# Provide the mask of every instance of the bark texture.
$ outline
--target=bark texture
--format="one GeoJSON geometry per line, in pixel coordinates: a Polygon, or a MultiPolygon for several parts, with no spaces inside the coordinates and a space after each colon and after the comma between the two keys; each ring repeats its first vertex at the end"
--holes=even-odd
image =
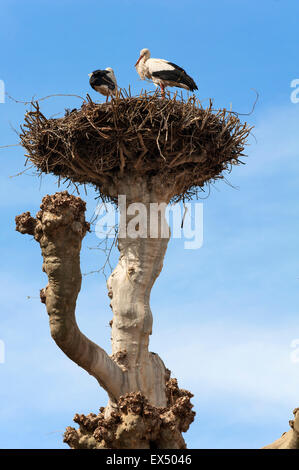
{"type": "Polygon", "coordinates": [[[44,197],[41,205],[41,209],[37,214],[35,220],[28,212],[16,217],[16,228],[19,232],[33,235],[40,245],[43,258],[43,271],[48,275],[48,286],[40,291],[41,300],[46,306],[49,317],[51,336],[57,344],[68,357],[96,378],[100,384],[114,400],[119,397],[119,389],[123,379],[121,369],[108,355],[104,350],[90,340],[80,331],[76,322],[75,313],[76,300],[81,287],[80,253],[82,240],[89,228],[89,224],[85,220],[85,203],[80,199],[64,192],[53,195],[44,197]]]}
{"type": "Polygon", "coordinates": [[[295,408],[293,412],[294,415],[294,419],[289,421],[289,424],[291,428],[288,432],[283,433],[281,437],[272,443],[262,448],[265,449],[299,449],[299,408],[295,408]]]}
{"type": "Polygon", "coordinates": [[[68,427],[64,435],[64,440],[71,448],[78,449],[94,448],[119,449],[182,449],[187,447],[181,433],[187,431],[196,414],[192,410],[190,399],[193,395],[189,392],[178,388],[176,379],[172,379],[167,382],[166,390],[167,394],[167,406],[163,408],[155,407],[149,404],[148,400],[139,392],[133,392],[121,397],[118,402],[116,409],[111,414],[109,418],[105,418],[105,409],[101,408],[99,414],[80,415],[76,414],[73,420],[79,425],[79,429],[68,427]]]}
{"type": "Polygon", "coordinates": [[[148,351],[149,337],[152,332],[153,317],[150,307],[150,294],[152,287],[162,268],[169,238],[169,229],[165,217],[165,208],[170,197],[169,192],[160,185],[149,184],[143,178],[127,179],[120,180],[114,189],[116,194],[125,196],[125,202],[119,206],[120,214],[120,233],[118,239],[118,247],[120,255],[118,264],[108,280],[107,285],[113,313],[112,326],[112,356],[125,373],[125,379],[122,385],[120,394],[123,395],[130,392],[141,391],[154,407],[165,407],[167,402],[165,384],[167,377],[167,371],[163,362],[158,355],[148,351]],[[160,204],[160,215],[155,219],[152,215],[152,204],[160,204]],[[142,202],[144,213],[140,214],[136,204],[142,202]]]}
{"type": "Polygon", "coordinates": [[[16,228],[19,232],[33,235],[40,245],[43,258],[43,271],[48,275],[48,286],[41,290],[41,300],[46,306],[49,317],[51,336],[67,356],[91,374],[108,393],[109,403],[99,416],[90,415],[79,420],[80,427],[78,431],[68,428],[65,440],[73,448],[140,448],[148,448],[152,445],[162,448],[183,448],[185,444],[181,434],[187,430],[195,415],[191,410],[190,392],[181,391],[169,381],[170,373],[159,356],[148,351],[149,337],[152,331],[152,315],[149,303],[151,289],[162,268],[170,231],[165,237],[165,208],[170,196],[164,188],[163,195],[161,185],[155,186],[141,179],[123,182],[116,190],[126,196],[126,203],[119,209],[124,230],[118,240],[120,255],[118,264],[108,281],[108,293],[114,315],[112,321],[112,357],[86,337],[77,326],[75,315],[76,300],[81,286],[80,256],[81,242],[89,228],[84,216],[85,204],[81,199],[64,192],[43,198],[41,209],[34,219],[28,212],[16,217],[16,228]],[[145,227],[141,227],[145,219],[134,222],[135,211],[126,216],[126,212],[131,202],[142,202],[146,210],[145,227]],[[154,227],[157,236],[151,239],[149,231],[154,228],[150,222],[151,213],[150,206],[152,202],[162,204],[160,214],[154,227]],[[143,234],[132,238],[128,234],[131,225],[138,225],[143,234]],[[172,400],[168,397],[172,389],[172,400]],[[94,428],[94,422],[100,423],[94,428]]]}

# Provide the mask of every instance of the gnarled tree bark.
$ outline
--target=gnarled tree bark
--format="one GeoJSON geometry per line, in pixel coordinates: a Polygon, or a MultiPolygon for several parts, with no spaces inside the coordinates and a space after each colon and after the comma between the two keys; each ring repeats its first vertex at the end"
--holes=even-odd
{"type": "Polygon", "coordinates": [[[142,391],[153,406],[160,407],[166,407],[166,401],[165,381],[168,373],[163,362],[157,354],[149,352],[149,336],[152,332],[153,317],[150,307],[150,295],[152,287],[162,268],[169,238],[169,229],[165,217],[165,209],[170,197],[169,191],[149,184],[141,178],[130,179],[126,178],[114,187],[115,194],[125,198],[124,204],[119,204],[120,216],[120,230],[118,240],[118,247],[120,255],[118,264],[108,280],[107,285],[113,313],[112,328],[112,352],[115,359],[121,366],[124,372],[125,380],[122,385],[121,394],[136,391],[142,391]],[[160,213],[157,218],[153,218],[152,206],[159,204],[160,213]],[[138,202],[143,204],[137,206],[138,202]]]}
{"type": "Polygon", "coordinates": [[[82,241],[89,227],[84,218],[85,202],[64,192],[44,197],[40,210],[37,214],[35,219],[31,217],[29,212],[16,217],[16,228],[19,232],[33,235],[40,245],[43,258],[43,271],[48,275],[48,284],[46,288],[41,290],[41,301],[46,304],[49,320],[51,335],[56,343],[68,357],[96,378],[99,383],[108,393],[113,400],[118,400],[119,392],[123,378],[123,374],[120,368],[108,355],[104,350],[90,340],[80,331],[76,322],[75,311],[77,297],[81,287],[80,253],[82,241]]]}
{"type": "Polygon", "coordinates": [[[40,244],[43,258],[43,269],[49,278],[47,287],[41,290],[41,301],[45,303],[49,316],[51,336],[67,356],[96,378],[100,385],[107,391],[109,398],[108,406],[103,410],[97,427],[91,426],[84,427],[84,418],[78,431],[68,427],[65,438],[71,447],[81,448],[90,447],[100,448],[117,446],[121,448],[149,448],[153,439],[160,448],[181,448],[185,446],[181,433],[187,430],[194,417],[190,403],[191,393],[183,391],[176,393],[176,400],[167,398],[167,386],[171,387],[169,382],[170,374],[160,357],[148,350],[149,336],[152,332],[152,315],[149,303],[151,289],[162,268],[169,237],[165,216],[165,209],[170,195],[165,191],[161,196],[161,186],[157,188],[140,179],[124,183],[116,189],[126,196],[124,207],[120,207],[122,229],[118,241],[120,254],[119,263],[109,278],[107,286],[113,312],[112,329],[112,357],[90,340],[79,330],[75,317],[76,300],[81,286],[80,255],[81,243],[89,227],[84,217],[85,203],[80,199],[65,192],[45,197],[35,219],[28,212],[16,217],[16,225],[19,232],[33,235],[40,244]],[[129,205],[138,201],[143,203],[145,217],[138,218],[139,234],[134,225],[135,209],[130,213],[129,205]],[[129,407],[130,413],[123,414],[124,400],[138,402],[138,413],[129,407]],[[159,204],[161,216],[153,223],[151,219],[151,203],[159,204]],[[115,419],[113,439],[101,431],[111,425],[111,420],[115,419]],[[142,421],[143,425],[138,424],[136,431],[136,419],[142,421]],[[129,232],[134,232],[133,238],[129,232]]]}
{"type": "Polygon", "coordinates": [[[299,408],[295,408],[293,412],[294,416],[294,420],[289,420],[289,424],[291,428],[288,432],[283,433],[281,437],[272,443],[262,448],[265,449],[299,449],[299,408]]]}

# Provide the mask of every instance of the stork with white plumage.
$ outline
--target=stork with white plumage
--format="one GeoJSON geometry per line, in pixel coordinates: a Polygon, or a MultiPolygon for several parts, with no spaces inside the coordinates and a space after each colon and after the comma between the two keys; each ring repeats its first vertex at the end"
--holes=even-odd
{"type": "Polygon", "coordinates": [[[145,48],[140,51],[139,58],[135,65],[137,72],[142,80],[147,79],[145,78],[151,79],[156,86],[160,86],[162,98],[165,99],[165,88],[168,86],[173,86],[192,91],[199,89],[193,79],[186,73],[184,69],[173,63],[162,59],[150,58],[150,53],[149,49],[145,48]]]}
{"type": "Polygon", "coordinates": [[[106,96],[106,103],[108,100],[109,96],[116,96],[117,92],[117,82],[114,73],[113,68],[108,67],[104,70],[96,70],[88,75],[90,78],[89,82],[91,87],[98,92],[105,96],[106,96]]]}

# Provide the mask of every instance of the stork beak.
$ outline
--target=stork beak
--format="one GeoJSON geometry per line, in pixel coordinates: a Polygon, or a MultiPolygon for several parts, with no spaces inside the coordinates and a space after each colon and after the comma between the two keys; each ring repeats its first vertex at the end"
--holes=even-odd
{"type": "Polygon", "coordinates": [[[137,66],[140,61],[143,57],[143,55],[141,55],[137,61],[135,65],[135,68],[137,66]]]}
{"type": "Polygon", "coordinates": [[[89,73],[88,76],[91,77],[92,75],[92,73],[89,73]]]}

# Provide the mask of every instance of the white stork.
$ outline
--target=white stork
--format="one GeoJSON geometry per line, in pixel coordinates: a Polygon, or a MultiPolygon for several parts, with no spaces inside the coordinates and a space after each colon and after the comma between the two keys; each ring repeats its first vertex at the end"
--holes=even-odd
{"type": "Polygon", "coordinates": [[[90,79],[89,81],[90,85],[93,89],[107,97],[106,102],[108,101],[109,96],[115,96],[117,92],[117,82],[112,68],[109,67],[104,70],[96,70],[89,74],[90,79]]]}
{"type": "Polygon", "coordinates": [[[151,79],[156,86],[160,86],[163,100],[165,96],[165,87],[172,86],[183,88],[192,91],[199,89],[193,79],[186,73],[184,69],[173,63],[162,59],[150,58],[150,52],[146,47],[140,51],[140,56],[135,65],[137,72],[142,80],[146,78],[151,79]]]}

